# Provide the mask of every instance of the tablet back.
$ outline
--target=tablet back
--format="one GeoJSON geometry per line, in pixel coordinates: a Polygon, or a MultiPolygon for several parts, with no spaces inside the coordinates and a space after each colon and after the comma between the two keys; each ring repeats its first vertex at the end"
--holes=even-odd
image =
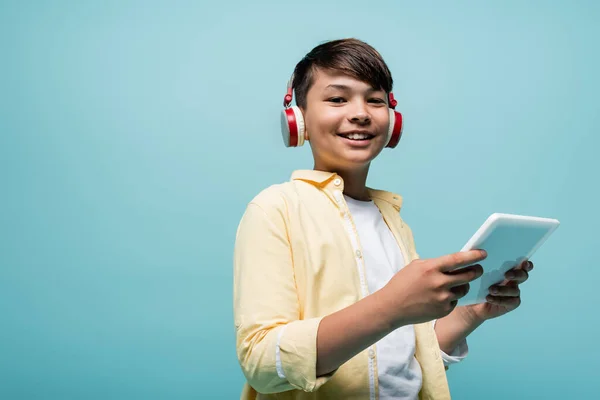
{"type": "Polygon", "coordinates": [[[464,247],[461,251],[476,249],[484,249],[488,254],[487,258],[480,263],[484,269],[484,273],[482,277],[470,283],[470,291],[466,296],[459,300],[458,305],[466,305],[484,302],[486,297],[489,293],[489,286],[503,282],[505,273],[518,265],[523,261],[530,258],[549,236],[560,224],[558,220],[554,219],[508,214],[495,213],[490,216],[464,247]]]}

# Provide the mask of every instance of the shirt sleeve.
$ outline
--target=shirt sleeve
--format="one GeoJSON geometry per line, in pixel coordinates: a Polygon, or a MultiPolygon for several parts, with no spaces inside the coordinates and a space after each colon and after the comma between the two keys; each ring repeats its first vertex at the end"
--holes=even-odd
{"type": "MultiPolygon", "coordinates": [[[[441,356],[445,367],[449,367],[451,364],[455,364],[460,362],[466,358],[468,354],[468,344],[466,339],[465,339],[459,343],[453,351],[449,354],[445,353],[444,351],[440,349],[441,356]]],[[[435,323],[438,321],[434,319],[433,325],[435,329],[435,323]]]]}
{"type": "Polygon", "coordinates": [[[315,391],[332,377],[336,370],[326,376],[316,377],[317,352],[316,347],[317,333],[321,318],[302,319],[296,289],[291,248],[283,211],[275,207],[262,207],[250,202],[238,227],[234,250],[234,319],[236,331],[236,345],[238,360],[249,384],[259,393],[274,393],[297,389],[307,392],[315,391]]]}

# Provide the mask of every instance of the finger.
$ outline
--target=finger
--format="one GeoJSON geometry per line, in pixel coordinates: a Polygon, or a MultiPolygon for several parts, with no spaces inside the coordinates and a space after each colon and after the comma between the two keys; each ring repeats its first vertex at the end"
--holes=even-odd
{"type": "Polygon", "coordinates": [[[433,259],[434,266],[440,269],[441,271],[446,272],[456,269],[474,264],[483,260],[487,257],[487,253],[483,250],[471,250],[469,251],[459,252],[446,255],[433,259]]]}
{"type": "Polygon", "coordinates": [[[459,270],[447,272],[445,274],[447,277],[446,285],[450,287],[455,287],[467,284],[472,281],[477,279],[483,275],[483,269],[481,265],[477,264],[468,267],[460,268],[459,270]]]}
{"type": "Polygon", "coordinates": [[[458,286],[452,287],[450,290],[453,294],[452,300],[456,301],[461,298],[467,295],[470,289],[470,285],[468,284],[469,283],[458,286]]]}
{"type": "Polygon", "coordinates": [[[525,269],[525,271],[529,272],[534,269],[534,264],[530,261],[528,261],[527,264],[524,269],[525,269]]]}
{"type": "Polygon", "coordinates": [[[485,300],[489,303],[500,306],[513,309],[518,307],[521,303],[521,298],[519,297],[503,297],[488,295],[485,300]]]}
{"type": "Polygon", "coordinates": [[[505,273],[505,280],[501,283],[499,285],[503,286],[508,284],[513,281],[520,284],[525,282],[529,277],[528,271],[531,271],[533,268],[533,263],[527,260],[525,260],[517,266],[511,269],[505,273]]]}
{"type": "Polygon", "coordinates": [[[517,282],[518,283],[522,283],[526,281],[528,279],[529,275],[527,271],[522,269],[514,269],[509,271],[505,274],[505,278],[509,281],[517,282]]]}
{"type": "Polygon", "coordinates": [[[458,301],[459,300],[454,300],[450,302],[450,307],[451,305],[450,312],[451,312],[457,307],[458,301]]]}
{"type": "Polygon", "coordinates": [[[489,288],[489,292],[492,296],[503,297],[520,297],[520,290],[518,285],[512,285],[502,286],[494,285],[489,288]]]}
{"type": "Polygon", "coordinates": [[[518,269],[523,270],[527,272],[531,271],[533,268],[533,263],[530,261],[526,259],[517,267],[514,269],[518,269]]]}

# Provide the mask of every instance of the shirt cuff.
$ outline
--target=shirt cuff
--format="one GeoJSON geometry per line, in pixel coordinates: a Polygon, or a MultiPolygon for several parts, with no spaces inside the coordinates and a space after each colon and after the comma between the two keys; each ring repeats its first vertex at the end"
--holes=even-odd
{"type": "Polygon", "coordinates": [[[292,386],[305,392],[314,392],[333,377],[337,369],[323,376],[316,376],[316,369],[317,355],[316,346],[317,332],[322,318],[311,318],[313,319],[295,321],[288,323],[278,337],[276,349],[276,369],[279,377],[287,380],[292,386]]]}
{"type": "Polygon", "coordinates": [[[445,366],[447,366],[461,362],[468,354],[468,345],[466,339],[461,342],[458,345],[451,354],[447,354],[442,350],[440,348],[441,356],[445,366]]]}
{"type": "MultiPolygon", "coordinates": [[[[459,363],[467,357],[469,351],[468,344],[466,339],[462,340],[450,354],[445,353],[444,351],[440,349],[441,356],[445,367],[453,364],[459,363]]],[[[435,324],[437,320],[432,321],[435,329],[435,324]]]]}

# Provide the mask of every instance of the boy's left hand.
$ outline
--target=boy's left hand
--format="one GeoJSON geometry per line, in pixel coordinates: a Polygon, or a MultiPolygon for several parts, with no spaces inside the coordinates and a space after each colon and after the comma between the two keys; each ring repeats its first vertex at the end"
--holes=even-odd
{"type": "Polygon", "coordinates": [[[533,262],[526,260],[520,265],[510,270],[505,275],[506,280],[500,284],[490,287],[490,293],[487,297],[485,303],[476,304],[463,307],[469,318],[476,321],[484,321],[501,316],[517,308],[521,302],[519,285],[526,281],[529,277],[529,273],[533,268],[533,262]]]}

